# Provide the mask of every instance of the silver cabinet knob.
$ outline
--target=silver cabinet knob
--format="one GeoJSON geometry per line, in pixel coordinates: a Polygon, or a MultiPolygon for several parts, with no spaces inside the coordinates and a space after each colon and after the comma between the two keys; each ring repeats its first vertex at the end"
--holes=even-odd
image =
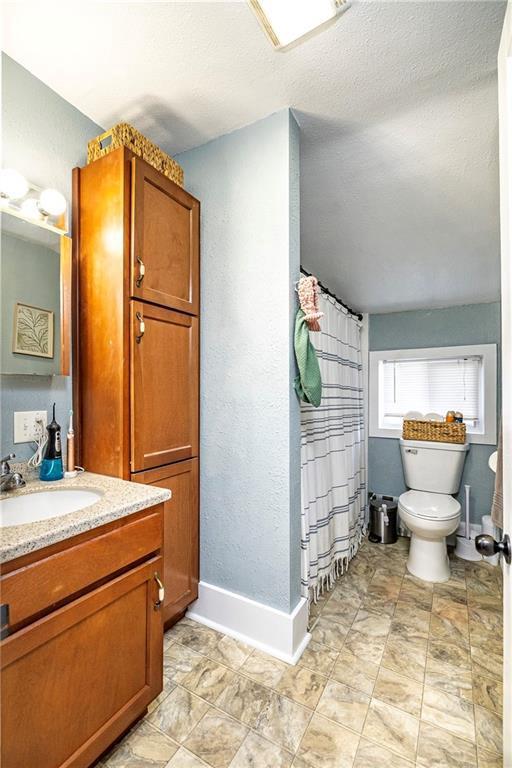
{"type": "Polygon", "coordinates": [[[475,540],[475,546],[478,552],[484,556],[492,556],[498,553],[501,553],[508,564],[511,564],[512,558],[512,550],[510,538],[506,533],[502,540],[498,542],[489,534],[479,534],[475,540]]]}

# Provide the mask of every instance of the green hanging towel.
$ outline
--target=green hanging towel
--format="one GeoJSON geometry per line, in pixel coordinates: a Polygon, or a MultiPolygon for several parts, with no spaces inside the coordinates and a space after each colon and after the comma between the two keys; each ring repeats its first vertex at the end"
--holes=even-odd
{"type": "Polygon", "coordinates": [[[311,404],[316,407],[320,405],[322,393],[322,386],[320,370],[315,349],[309,338],[309,330],[305,318],[305,314],[300,308],[296,314],[294,345],[296,360],[298,365],[299,373],[294,382],[295,390],[300,399],[311,404]]]}

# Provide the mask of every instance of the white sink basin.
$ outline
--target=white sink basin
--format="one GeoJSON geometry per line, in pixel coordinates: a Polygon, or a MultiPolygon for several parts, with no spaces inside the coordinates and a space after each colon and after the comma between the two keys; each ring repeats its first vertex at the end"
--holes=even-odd
{"type": "Polygon", "coordinates": [[[38,491],[0,500],[0,526],[4,527],[32,523],[52,518],[59,517],[78,510],[83,509],[97,502],[103,494],[95,490],[73,489],[59,489],[52,491],[38,491]]]}

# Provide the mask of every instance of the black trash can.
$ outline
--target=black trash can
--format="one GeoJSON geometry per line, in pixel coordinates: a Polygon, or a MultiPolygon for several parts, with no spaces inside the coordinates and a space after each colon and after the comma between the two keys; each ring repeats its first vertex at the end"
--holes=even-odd
{"type": "Polygon", "coordinates": [[[397,502],[392,497],[382,496],[378,496],[374,494],[370,499],[369,541],[374,543],[391,544],[397,542],[397,502]]]}

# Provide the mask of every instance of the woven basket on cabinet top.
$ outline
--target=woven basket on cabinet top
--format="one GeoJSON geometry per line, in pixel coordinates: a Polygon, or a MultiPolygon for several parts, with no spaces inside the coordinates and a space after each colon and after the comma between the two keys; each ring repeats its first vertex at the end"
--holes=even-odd
{"type": "Polygon", "coordinates": [[[183,188],[184,182],[184,172],[180,165],[172,158],[165,153],[161,149],[133,127],[126,123],[119,123],[104,133],[88,142],[88,164],[120,147],[126,147],[168,178],[183,188]]]}
{"type": "Polygon", "coordinates": [[[466,441],[466,424],[457,422],[447,422],[422,420],[404,419],[403,424],[403,439],[408,440],[418,440],[464,444],[466,441]]]}

